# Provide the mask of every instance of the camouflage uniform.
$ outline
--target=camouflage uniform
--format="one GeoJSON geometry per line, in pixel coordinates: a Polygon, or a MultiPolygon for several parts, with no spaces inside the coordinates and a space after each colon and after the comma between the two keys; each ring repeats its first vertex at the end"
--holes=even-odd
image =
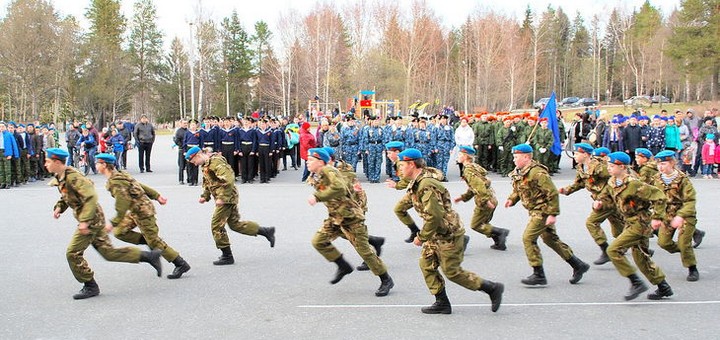
{"type": "Polygon", "coordinates": [[[83,235],[80,231],[76,230],[67,249],[66,255],[71,271],[78,282],[85,283],[93,280],[94,274],[83,256],[84,251],[91,245],[108,261],[138,263],[141,258],[141,251],[134,247],[114,248],[105,230],[105,221],[102,209],[98,203],[98,198],[91,180],[85,177],[74,168],[68,167],[62,176],[57,176],[50,182],[50,186],[57,186],[61,196],[53,209],[57,209],[62,213],[71,207],[77,221],[88,223],[89,234],[83,235]]]}
{"type": "Polygon", "coordinates": [[[518,134],[517,129],[511,125],[510,127],[501,126],[496,130],[495,142],[498,147],[497,168],[498,172],[505,178],[512,169],[512,157],[511,148],[518,143],[516,143],[518,134]],[[503,150],[499,150],[501,146],[503,150]]]}
{"type": "Polygon", "coordinates": [[[475,207],[471,221],[471,228],[489,238],[493,238],[496,243],[493,247],[493,249],[505,250],[504,240],[508,233],[508,230],[494,227],[490,222],[493,218],[494,212],[498,204],[494,191],[491,187],[491,181],[487,176],[487,172],[482,166],[472,163],[467,163],[463,170],[462,177],[468,186],[468,190],[460,196],[464,203],[475,197],[475,207]],[[494,206],[492,209],[487,206],[488,202],[494,206]],[[502,236],[502,241],[497,238],[502,236]]]}
{"type": "MultiPolygon", "coordinates": [[[[413,204],[410,196],[407,192],[398,202],[394,208],[394,213],[402,223],[408,226],[414,226],[417,228],[411,216],[408,214],[408,210],[413,207],[413,204]]],[[[400,181],[396,183],[395,190],[407,190],[411,181],[404,178],[398,163],[400,162],[396,162],[395,165],[397,173],[400,179],[400,181]]],[[[441,182],[445,178],[443,174],[440,170],[430,167],[425,167],[424,171],[436,180],[441,182]]],[[[413,241],[411,239],[408,243],[413,241]]]]}
{"type": "Polygon", "coordinates": [[[227,223],[231,230],[245,235],[258,236],[259,225],[255,222],[249,221],[241,221],[238,209],[239,195],[234,183],[234,172],[222,155],[218,154],[213,154],[203,165],[203,192],[201,196],[205,201],[210,201],[211,195],[217,200],[222,200],[223,204],[215,206],[215,210],[211,222],[211,228],[214,240],[218,249],[222,249],[230,247],[230,243],[225,226],[227,223]]]}
{"type": "Polygon", "coordinates": [[[657,165],[655,161],[648,160],[643,166],[639,167],[636,175],[641,182],[649,184],[654,183],[654,179],[657,175],[659,173],[657,165]]]}
{"type": "Polygon", "coordinates": [[[532,145],[535,151],[535,156],[539,163],[549,168],[550,169],[552,165],[551,156],[553,155],[551,149],[554,142],[554,137],[552,131],[547,128],[538,127],[536,131],[533,140],[534,144],[532,145]],[[540,148],[546,149],[546,152],[540,152],[540,148]]]}
{"type": "Polygon", "coordinates": [[[147,244],[150,248],[162,250],[162,255],[169,263],[179,256],[178,252],[166,244],[158,234],[158,227],[155,216],[156,214],[154,206],[151,200],[157,200],[160,195],[157,191],[137,181],[125,172],[114,170],[106,183],[106,188],[115,199],[116,216],[110,220],[115,237],[126,242],[134,244],[147,244]],[[140,229],[141,233],[133,231],[136,226],[140,229]]]}
{"type": "Polygon", "coordinates": [[[319,253],[329,261],[335,262],[343,256],[331,242],[339,237],[346,238],[352,245],[365,262],[374,275],[380,276],[387,273],[387,268],[383,262],[372,249],[368,241],[368,234],[362,204],[358,197],[353,194],[354,190],[340,171],[332,166],[325,166],[318,175],[313,177],[309,182],[316,190],[314,196],[318,202],[323,202],[327,206],[329,217],[323,221],[323,225],[315,234],[312,239],[312,244],[319,253]]]}

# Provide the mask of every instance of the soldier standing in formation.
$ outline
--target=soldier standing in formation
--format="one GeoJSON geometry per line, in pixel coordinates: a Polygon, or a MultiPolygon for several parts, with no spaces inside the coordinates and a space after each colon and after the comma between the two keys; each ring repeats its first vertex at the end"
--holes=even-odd
{"type": "Polygon", "coordinates": [[[221,250],[222,254],[218,260],[213,262],[214,265],[229,265],[234,263],[234,258],[230,246],[230,242],[225,227],[226,223],[232,231],[251,236],[263,236],[270,242],[270,246],[274,248],[275,240],[275,227],[260,227],[256,222],[248,221],[241,221],[238,207],[239,195],[234,180],[232,169],[221,155],[215,154],[209,155],[196,146],[186,152],[186,159],[195,165],[203,167],[203,192],[199,200],[201,204],[210,201],[212,195],[215,200],[215,210],[211,222],[211,228],[216,247],[221,250]]]}
{"type": "Polygon", "coordinates": [[[652,260],[648,252],[649,240],[653,230],[659,228],[665,220],[666,214],[666,198],[662,190],[630,176],[629,169],[632,160],[629,155],[623,152],[614,152],[609,155],[608,164],[608,171],[611,176],[607,187],[593,204],[593,209],[600,209],[609,199],[623,216],[625,225],[623,231],[610,245],[607,250],[608,255],[620,274],[629,279],[631,286],[624,298],[630,300],[634,299],[640,294],[648,289],[644,282],[637,276],[636,269],[628,261],[625,256],[627,249],[632,249],[633,259],[640,270],[651,283],[659,287],[654,293],[647,294],[650,300],[657,300],[673,295],[671,287],[665,280],[665,274],[652,260]]]}
{"type": "Polygon", "coordinates": [[[370,183],[380,183],[380,178],[383,154],[383,130],[379,125],[380,120],[376,117],[369,117],[370,125],[364,129],[360,141],[360,150],[364,153],[363,157],[367,158],[368,165],[367,174],[367,178],[370,183]]]}
{"type": "Polygon", "coordinates": [[[353,198],[354,187],[345,180],[339,170],[326,164],[330,161],[330,156],[324,149],[318,148],[308,149],[308,169],[315,177],[312,184],[316,191],[313,195],[308,198],[308,202],[312,207],[320,201],[327,206],[329,215],[312,239],[312,243],[316,250],[328,260],[337,264],[338,268],[330,284],[336,284],[346,275],[351,273],[353,269],[340,252],[332,245],[332,241],[336,239],[342,235],[349,241],[368,266],[372,273],[380,277],[381,285],[375,293],[376,296],[386,296],[394,286],[394,282],[388,273],[385,264],[372,249],[368,240],[368,234],[363,210],[359,202],[353,198]]]}
{"type": "Polygon", "coordinates": [[[414,208],[424,221],[423,227],[414,240],[414,244],[423,247],[419,264],[429,290],[436,297],[435,304],[421,309],[424,314],[452,314],[452,308],[446,292],[444,278],[438,271],[439,267],[448,279],[470,290],[477,291],[482,291],[488,294],[491,300],[491,311],[496,312],[500,306],[505,285],[482,279],[474,273],[464,270],[461,266],[463,259],[463,247],[465,232],[457,212],[453,210],[450,195],[446,188],[430,174],[425,171],[425,163],[421,152],[416,149],[407,149],[399,154],[401,174],[406,180],[410,181],[408,192],[414,208]]]}
{"type": "Polygon", "coordinates": [[[12,165],[13,159],[19,157],[19,152],[16,140],[12,133],[7,129],[7,125],[4,121],[0,121],[0,189],[8,189],[14,184],[12,180],[12,165]]]}
{"type": "MultiPolygon", "coordinates": [[[[174,136],[173,141],[178,150],[178,156],[177,160],[178,166],[178,179],[180,185],[184,185],[185,173],[187,171],[189,171],[184,155],[185,151],[184,147],[184,143],[186,136],[188,132],[188,124],[187,120],[183,119],[180,122],[180,127],[176,131],[174,136]]],[[[190,182],[189,179],[189,174],[188,177],[188,182],[190,182]]]]}
{"type": "Polygon", "coordinates": [[[356,123],[354,117],[350,116],[347,119],[347,126],[340,131],[342,150],[342,159],[352,166],[354,172],[357,172],[357,167],[359,151],[360,133],[360,129],[355,125],[356,123]]]}
{"type": "Polygon", "coordinates": [[[568,245],[561,241],[556,231],[556,216],[560,214],[559,207],[558,191],[550,179],[547,169],[532,159],[533,148],[526,144],[520,144],[512,148],[513,158],[516,168],[511,174],[513,191],[505,203],[506,208],[514,206],[518,201],[522,201],[523,206],[529,211],[530,218],[523,235],[523,243],[529,263],[533,268],[533,274],[520,281],[527,285],[543,285],[547,284],[543,266],[543,259],[537,243],[538,237],[542,237],[544,243],[551,248],[573,268],[573,275],[569,281],[572,285],[578,283],[589,269],[588,265],[573,254],[572,250],[568,245]]]}
{"type": "Polygon", "coordinates": [[[139,182],[127,173],[119,171],[114,167],[117,161],[114,155],[108,153],[96,155],[98,171],[107,178],[106,188],[115,200],[116,217],[112,218],[106,228],[113,231],[116,238],[132,244],[147,244],[151,249],[160,250],[164,258],[175,265],[174,272],[166,277],[169,279],[178,279],[192,267],[171,247],[159,236],[159,229],[155,217],[156,213],[152,200],[156,200],[162,205],[166,204],[167,199],[151,188],[139,182]],[[133,231],[136,226],[140,229],[140,233],[133,231]]]}
{"type": "Polygon", "coordinates": [[[57,186],[61,196],[53,210],[53,218],[58,219],[69,207],[73,210],[75,217],[79,223],[67,249],[66,255],[71,271],[78,282],[83,283],[83,287],[78,294],[73,295],[73,299],[85,299],[99,295],[99,288],[94,278],[94,273],[83,256],[85,250],[91,245],[108,261],[133,263],[146,262],[155,268],[158,276],[162,276],[162,266],[159,260],[161,250],[143,251],[135,247],[114,248],[105,229],[105,219],[102,209],[98,203],[98,198],[93,183],[86,177],[73,168],[65,165],[66,160],[69,155],[67,151],[57,148],[47,149],[48,156],[45,162],[45,168],[56,176],[49,185],[57,186]]]}
{"type": "Polygon", "coordinates": [[[436,168],[443,172],[445,182],[447,182],[447,171],[450,153],[455,146],[455,137],[453,128],[447,124],[448,117],[444,114],[439,116],[439,123],[436,129],[436,142],[435,146],[436,162],[436,168]]]}
{"type": "Polygon", "coordinates": [[[244,120],[242,128],[237,131],[236,148],[239,159],[239,171],[241,175],[242,183],[253,183],[255,175],[253,171],[255,167],[255,155],[257,152],[257,137],[255,130],[252,126],[253,118],[249,117],[244,120]]]}
{"type": "MultiPolygon", "coordinates": [[[[186,133],[183,142],[183,146],[182,148],[183,152],[182,156],[185,161],[187,160],[185,155],[187,151],[195,147],[200,147],[203,143],[202,137],[203,133],[198,130],[198,121],[194,119],[189,122],[189,129],[186,133]]],[[[190,186],[198,186],[198,181],[199,171],[198,166],[191,162],[187,162],[187,184],[190,186]]]]}

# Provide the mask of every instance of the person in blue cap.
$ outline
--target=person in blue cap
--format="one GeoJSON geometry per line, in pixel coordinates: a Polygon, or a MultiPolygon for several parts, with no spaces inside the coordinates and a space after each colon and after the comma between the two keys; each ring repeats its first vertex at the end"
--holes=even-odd
{"type": "Polygon", "coordinates": [[[546,285],[547,281],[543,266],[543,258],[537,243],[538,238],[542,237],[543,242],[551,248],[572,267],[573,273],[569,282],[576,285],[589,269],[589,265],[574,255],[573,250],[558,237],[556,229],[556,217],[560,212],[558,192],[548,173],[548,169],[533,160],[533,148],[526,144],[520,144],[512,147],[513,161],[516,167],[510,174],[513,190],[505,203],[506,208],[512,207],[520,201],[528,211],[530,218],[523,234],[523,242],[528,262],[533,268],[533,274],[520,281],[525,285],[546,285]]]}
{"type": "Polygon", "coordinates": [[[315,234],[312,239],[313,246],[326,260],[336,263],[338,268],[330,283],[335,285],[354,270],[344,258],[342,253],[331,243],[339,237],[346,238],[365,262],[374,275],[378,276],[381,281],[380,287],[376,290],[375,295],[379,297],[388,295],[390,290],[394,287],[394,283],[383,261],[371,247],[368,239],[369,237],[365,223],[365,212],[361,204],[353,194],[354,187],[339,170],[327,164],[332,160],[327,151],[321,148],[313,148],[308,150],[307,161],[308,170],[313,174],[313,179],[310,183],[316,191],[308,199],[308,203],[313,206],[320,202],[326,205],[329,217],[324,221],[322,226],[315,234]]]}
{"type": "Polygon", "coordinates": [[[504,287],[502,283],[485,280],[474,273],[462,268],[464,253],[463,247],[465,232],[458,214],[453,208],[449,192],[440,181],[436,180],[432,175],[425,171],[425,161],[422,154],[419,150],[411,148],[405,150],[398,155],[400,162],[400,172],[404,178],[410,181],[408,192],[414,208],[424,221],[422,229],[413,242],[416,246],[422,246],[422,251],[419,262],[427,287],[434,296],[436,301],[431,306],[420,308],[424,314],[452,314],[452,308],[446,292],[445,280],[438,269],[442,269],[442,273],[451,281],[467,289],[475,291],[482,291],[488,294],[491,300],[491,309],[494,313],[500,308],[504,287]]]}
{"type": "Polygon", "coordinates": [[[663,191],[652,185],[641,181],[630,175],[631,157],[623,152],[613,152],[608,157],[608,171],[611,176],[605,189],[593,203],[593,208],[597,210],[608,204],[612,204],[624,218],[624,228],[622,232],[608,247],[607,253],[620,275],[629,279],[631,285],[629,291],[624,295],[625,300],[632,300],[648,289],[644,282],[636,274],[637,269],[631,265],[625,256],[626,250],[631,249],[634,261],[641,272],[653,285],[657,285],[658,289],[646,297],[652,300],[658,300],[673,295],[673,291],[665,279],[665,273],[653,262],[648,250],[649,240],[653,230],[659,228],[666,219],[666,198],[663,191]]]}
{"type": "Polygon", "coordinates": [[[603,138],[602,146],[611,150],[612,152],[624,150],[623,138],[623,134],[619,119],[615,118],[610,122],[610,125],[605,131],[603,138]]]}
{"type": "Polygon", "coordinates": [[[458,162],[463,165],[463,170],[461,176],[468,186],[468,190],[463,194],[454,199],[454,203],[466,202],[473,198],[475,199],[475,207],[471,221],[471,228],[489,238],[493,239],[494,243],[491,247],[491,249],[506,251],[506,239],[509,233],[508,229],[501,228],[493,226],[490,222],[498,203],[494,190],[491,187],[491,182],[487,175],[487,170],[474,162],[475,150],[472,146],[463,146],[459,146],[458,162]]]}
{"type": "MultiPolygon", "coordinates": [[[[601,148],[593,149],[589,144],[583,143],[574,144],[575,148],[574,158],[578,164],[576,168],[576,177],[574,182],[568,186],[559,189],[559,193],[567,196],[584,188],[590,193],[591,197],[595,200],[607,185],[607,181],[610,176],[607,170],[607,157],[610,153],[608,148],[601,148]]],[[[601,226],[606,219],[609,220],[613,237],[617,237],[622,232],[623,226],[622,218],[609,201],[600,209],[596,210],[592,210],[591,214],[587,217],[585,225],[592,238],[601,249],[601,256],[593,263],[597,265],[601,265],[610,261],[606,251],[608,247],[608,240],[606,235],[601,226]]]]}
{"type": "Polygon", "coordinates": [[[699,273],[697,269],[697,262],[692,243],[696,235],[704,236],[705,232],[697,229],[696,193],[693,185],[687,175],[677,170],[675,152],[671,150],[664,150],[654,156],[658,164],[659,172],[654,178],[653,184],[664,192],[667,199],[666,219],[658,230],[658,245],[670,253],[680,253],[682,264],[688,271],[687,281],[693,282],[699,280],[699,273]],[[678,234],[677,242],[672,240],[677,230],[678,234]]]}
{"type": "Polygon", "coordinates": [[[99,295],[100,291],[94,278],[94,274],[83,255],[86,249],[91,245],[97,250],[104,259],[114,262],[127,262],[132,263],[145,262],[150,264],[157,272],[158,277],[162,275],[162,266],[159,259],[161,250],[143,251],[135,247],[114,248],[107,234],[103,211],[98,202],[98,197],[92,182],[72,167],[66,166],[65,162],[69,155],[67,151],[57,148],[46,149],[47,155],[44,165],[48,171],[54,174],[54,179],[50,182],[50,186],[56,186],[61,196],[53,210],[53,216],[56,220],[69,208],[73,209],[75,217],[79,223],[67,249],[66,254],[69,266],[74,276],[83,286],[79,293],[74,295],[73,299],[85,299],[99,295]]]}
{"type": "Polygon", "coordinates": [[[635,160],[638,168],[637,171],[637,177],[645,183],[651,183],[652,179],[658,172],[657,165],[653,158],[653,152],[646,148],[637,148],[635,151],[635,160]]]}
{"type": "Polygon", "coordinates": [[[8,125],[4,121],[0,121],[0,189],[8,189],[13,186],[12,175],[12,160],[18,158],[20,154],[17,146],[17,142],[13,134],[7,129],[8,125]]]}
{"type": "Polygon", "coordinates": [[[118,170],[116,165],[118,160],[114,154],[103,153],[96,156],[98,171],[107,178],[106,188],[115,200],[116,216],[110,219],[110,223],[106,225],[106,230],[112,230],[115,237],[123,241],[134,244],[147,244],[150,248],[162,251],[161,255],[169,262],[172,262],[175,266],[174,272],[166,277],[169,279],[178,279],[186,272],[190,270],[190,265],[171,247],[159,236],[159,229],[156,219],[156,212],[152,200],[156,200],[162,205],[167,204],[167,199],[154,189],[139,182],[127,173],[118,170]],[[139,227],[140,233],[133,231],[135,227],[139,227]]]}

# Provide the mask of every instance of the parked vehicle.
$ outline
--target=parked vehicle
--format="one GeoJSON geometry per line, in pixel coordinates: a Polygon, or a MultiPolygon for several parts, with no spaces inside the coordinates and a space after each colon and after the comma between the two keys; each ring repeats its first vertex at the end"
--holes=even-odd
{"type": "Polygon", "coordinates": [[[595,106],[598,104],[597,100],[596,100],[592,98],[582,98],[580,99],[572,105],[576,107],[584,107],[595,106]]]}
{"type": "Polygon", "coordinates": [[[542,98],[537,101],[537,102],[533,104],[533,108],[537,109],[541,109],[542,108],[548,103],[550,98],[548,97],[544,98],[542,98]]]}
{"type": "Polygon", "coordinates": [[[632,107],[641,106],[650,106],[652,103],[650,96],[646,96],[645,95],[641,96],[634,96],[623,101],[624,106],[634,106],[632,107]]]}
{"type": "Polygon", "coordinates": [[[670,103],[670,99],[662,95],[656,95],[651,98],[652,103],[670,103]]]}
{"type": "Polygon", "coordinates": [[[580,98],[578,97],[566,97],[560,102],[560,106],[570,106],[580,100],[580,98]]]}

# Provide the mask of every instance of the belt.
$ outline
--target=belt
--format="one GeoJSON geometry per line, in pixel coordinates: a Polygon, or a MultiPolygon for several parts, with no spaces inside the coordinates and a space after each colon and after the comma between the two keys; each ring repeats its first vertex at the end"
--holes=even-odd
{"type": "Polygon", "coordinates": [[[357,145],[357,143],[347,143],[347,145],[357,145]]]}
{"type": "Polygon", "coordinates": [[[199,145],[196,144],[187,144],[188,147],[195,147],[199,145]]]}
{"type": "Polygon", "coordinates": [[[379,144],[383,142],[378,141],[376,142],[368,142],[371,144],[379,144]]]}
{"type": "Polygon", "coordinates": [[[234,145],[234,142],[220,142],[224,145],[234,145]]]}
{"type": "Polygon", "coordinates": [[[259,146],[270,146],[270,144],[260,143],[259,146]]]}
{"type": "Polygon", "coordinates": [[[242,141],[241,144],[246,145],[250,145],[254,144],[252,142],[242,141]]]}
{"type": "Polygon", "coordinates": [[[213,142],[204,142],[204,145],[212,145],[215,143],[213,142]]]}

